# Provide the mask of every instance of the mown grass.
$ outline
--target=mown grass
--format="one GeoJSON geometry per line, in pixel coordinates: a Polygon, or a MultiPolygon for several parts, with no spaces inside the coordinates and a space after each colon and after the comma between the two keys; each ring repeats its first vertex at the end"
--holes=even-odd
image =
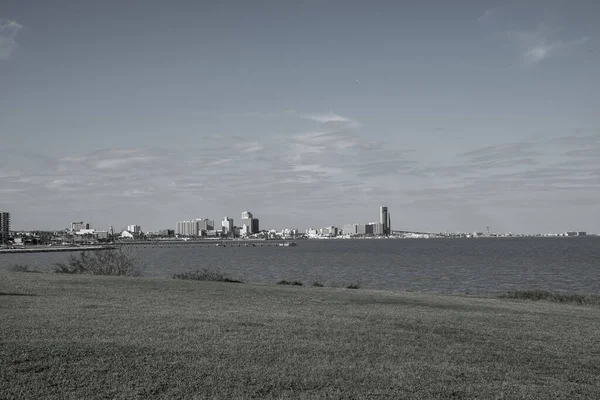
{"type": "Polygon", "coordinates": [[[298,290],[284,285],[234,285],[218,282],[80,275],[0,273],[0,312],[0,398],[74,398],[257,398],[264,399],[455,398],[529,398],[600,398],[600,307],[484,298],[325,288],[318,290],[298,290]]]}
{"type": "Polygon", "coordinates": [[[511,291],[500,295],[501,298],[516,299],[538,301],[548,301],[558,303],[568,303],[584,305],[600,305],[600,295],[566,293],[554,292],[539,290],[528,290],[526,291],[511,291]]]}

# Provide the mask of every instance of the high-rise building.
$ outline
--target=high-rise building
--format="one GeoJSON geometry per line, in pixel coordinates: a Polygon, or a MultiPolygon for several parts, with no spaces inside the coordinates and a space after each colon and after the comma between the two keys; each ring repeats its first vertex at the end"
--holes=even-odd
{"type": "Polygon", "coordinates": [[[1,212],[0,210],[0,244],[4,244],[8,240],[10,232],[10,213],[6,212],[1,212]]]}
{"type": "Polygon", "coordinates": [[[257,218],[253,218],[253,214],[247,211],[243,211],[241,215],[240,227],[242,227],[247,226],[250,233],[258,233],[259,231],[259,221],[257,218]]]}
{"type": "Polygon", "coordinates": [[[195,220],[191,221],[178,221],[176,227],[176,233],[177,235],[186,236],[198,236],[198,220],[195,220]]]}
{"type": "Polygon", "coordinates": [[[215,220],[210,220],[206,218],[202,219],[200,219],[196,220],[198,224],[197,228],[198,230],[198,236],[202,236],[203,231],[205,232],[209,231],[213,231],[215,226],[214,221],[215,220]]]}
{"type": "Polygon", "coordinates": [[[383,228],[383,234],[388,235],[391,233],[391,218],[387,206],[381,206],[380,209],[380,221],[378,221],[382,224],[383,228]]]}
{"type": "Polygon", "coordinates": [[[81,222],[72,222],[71,225],[71,230],[74,231],[78,231],[86,228],[86,227],[83,221],[79,221],[81,222]]]}
{"type": "Polygon", "coordinates": [[[233,233],[233,229],[234,225],[233,223],[233,219],[228,217],[224,217],[222,221],[222,231],[223,233],[228,235],[233,233]]]}
{"type": "Polygon", "coordinates": [[[358,224],[347,224],[343,226],[343,231],[344,235],[356,235],[358,232],[358,224]]]}
{"type": "Polygon", "coordinates": [[[130,225],[127,227],[127,231],[128,231],[135,234],[139,234],[142,232],[141,227],[142,226],[136,225],[130,225]]]}
{"type": "Polygon", "coordinates": [[[375,235],[383,235],[384,233],[384,225],[379,222],[374,222],[368,225],[369,227],[370,225],[372,232],[372,234],[375,235]]]}

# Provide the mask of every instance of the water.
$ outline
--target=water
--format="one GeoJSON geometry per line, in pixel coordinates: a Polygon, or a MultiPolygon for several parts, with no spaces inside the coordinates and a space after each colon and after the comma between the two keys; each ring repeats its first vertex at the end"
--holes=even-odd
{"type": "MultiPolygon", "coordinates": [[[[183,248],[136,248],[139,258],[147,267],[145,276],[170,276],[175,273],[202,268],[217,268],[233,277],[254,283],[274,283],[282,279],[303,281],[306,285],[318,281],[327,285],[342,286],[355,282],[366,288],[452,293],[490,293],[509,290],[539,289],[585,293],[600,293],[600,237],[579,238],[507,238],[485,239],[373,240],[329,240],[299,241],[297,247],[207,247],[207,245],[183,248]]],[[[48,253],[0,255],[0,270],[7,270],[17,262],[49,271],[56,262],[66,261],[71,253],[48,253]]]]}

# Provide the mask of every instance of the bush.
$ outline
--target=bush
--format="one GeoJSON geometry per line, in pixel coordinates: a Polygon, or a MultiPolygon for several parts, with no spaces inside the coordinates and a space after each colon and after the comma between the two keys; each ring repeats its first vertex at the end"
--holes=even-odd
{"type": "Polygon", "coordinates": [[[571,303],[585,305],[600,305],[600,295],[586,295],[570,293],[563,293],[551,292],[543,290],[528,290],[526,291],[511,291],[500,295],[501,298],[519,299],[535,301],[547,301],[561,303],[571,303]]]}
{"type": "Polygon", "coordinates": [[[348,289],[360,289],[360,284],[353,283],[348,285],[345,287],[348,289]]]}
{"type": "Polygon", "coordinates": [[[195,280],[202,281],[230,282],[231,283],[244,283],[240,280],[234,279],[228,277],[223,274],[218,270],[206,269],[185,272],[180,274],[174,274],[173,279],[195,280]]]}
{"type": "Polygon", "coordinates": [[[294,281],[280,280],[280,281],[276,283],[279,285],[288,285],[299,286],[303,286],[303,283],[299,281],[294,281]]]}
{"type": "Polygon", "coordinates": [[[40,271],[33,269],[29,269],[31,268],[27,265],[23,264],[18,264],[13,265],[10,269],[11,272],[16,272],[35,273],[39,273],[40,271]]]}
{"type": "Polygon", "coordinates": [[[324,285],[322,283],[318,282],[314,282],[312,286],[315,287],[324,287],[324,285]]]}
{"type": "Polygon", "coordinates": [[[129,250],[125,250],[122,246],[115,249],[81,252],[78,257],[72,255],[67,263],[57,263],[54,270],[56,273],[77,274],[105,275],[118,276],[141,276],[143,272],[144,267],[138,264],[137,259],[137,255],[129,250]]]}

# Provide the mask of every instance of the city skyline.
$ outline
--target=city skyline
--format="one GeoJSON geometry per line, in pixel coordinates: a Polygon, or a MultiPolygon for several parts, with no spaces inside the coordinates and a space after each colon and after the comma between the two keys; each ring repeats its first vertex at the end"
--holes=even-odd
{"type": "Polygon", "coordinates": [[[598,231],[598,200],[600,196],[600,99],[599,2],[586,0],[573,4],[559,1],[501,2],[423,2],[409,5],[390,2],[309,1],[298,4],[269,1],[253,6],[238,0],[176,8],[163,2],[131,0],[126,8],[116,1],[64,1],[62,7],[25,0],[5,0],[0,11],[0,123],[0,209],[11,211],[13,228],[53,230],[83,218],[102,230],[112,225],[125,226],[137,221],[147,230],[165,229],[184,216],[210,215],[218,221],[233,210],[252,209],[264,227],[309,227],[375,220],[370,207],[385,203],[394,213],[394,228],[427,232],[462,231],[535,232],[598,231]]]}

